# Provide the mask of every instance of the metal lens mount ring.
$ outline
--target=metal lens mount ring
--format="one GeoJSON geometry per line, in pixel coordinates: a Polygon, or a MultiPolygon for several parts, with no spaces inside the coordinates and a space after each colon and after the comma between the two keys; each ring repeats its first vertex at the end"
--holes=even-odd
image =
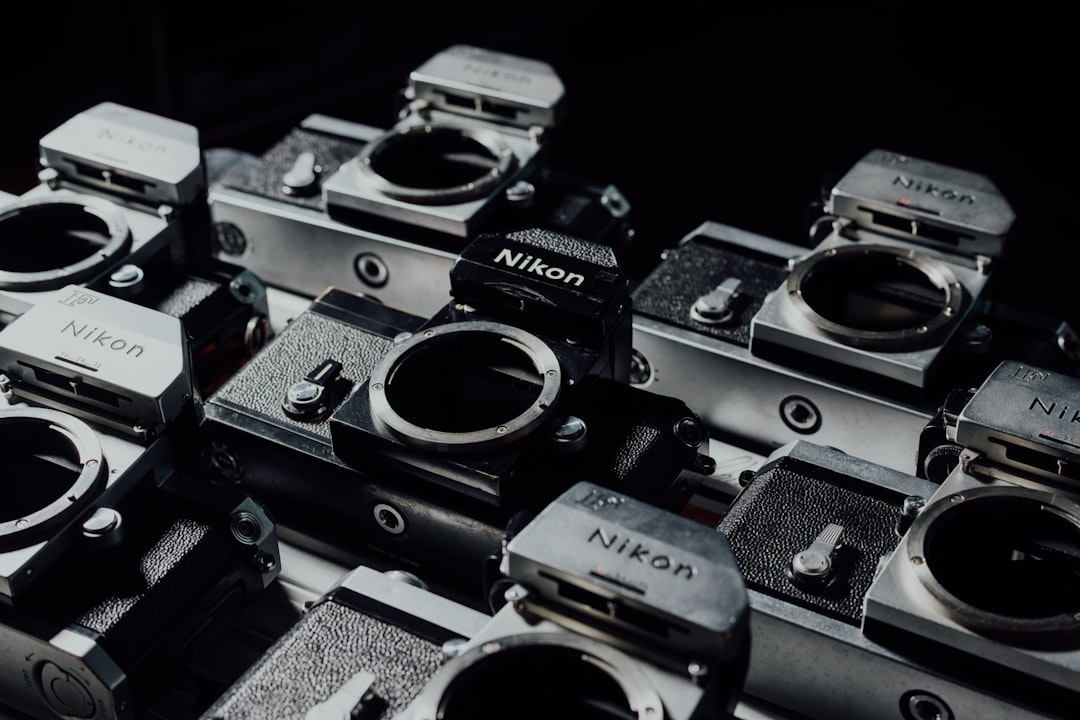
{"type": "Polygon", "coordinates": [[[63,198],[45,197],[20,200],[0,210],[0,236],[3,240],[4,258],[0,259],[0,288],[25,291],[48,290],[87,280],[106,262],[129,254],[133,238],[127,222],[117,206],[100,198],[70,194],[63,198]],[[48,242],[50,233],[63,235],[63,241],[58,244],[48,242]]]}
{"type": "Polygon", "coordinates": [[[1075,572],[1076,554],[1080,547],[1080,504],[1057,494],[1015,486],[987,486],[962,490],[929,503],[909,529],[906,544],[908,569],[950,619],[973,631],[1013,645],[1035,647],[1080,644],[1080,581],[1075,572]]]}
{"type": "Polygon", "coordinates": [[[896,350],[913,348],[933,341],[956,322],[964,305],[964,289],[953,272],[943,263],[914,250],[880,245],[853,245],[823,250],[802,260],[793,268],[786,281],[786,296],[801,316],[810,322],[815,329],[844,344],[875,350],[896,350]],[[873,307],[877,302],[882,327],[860,327],[822,313],[823,307],[812,298],[825,294],[840,297],[850,289],[844,283],[858,284],[870,271],[883,268],[906,274],[928,289],[941,294],[933,300],[934,308],[918,315],[905,306],[905,295],[916,302],[928,303],[926,297],[915,299],[918,292],[897,286],[892,289],[893,297],[884,300],[856,298],[842,307],[873,307]],[[834,275],[836,281],[821,291],[810,292],[810,285],[834,275]]]}
{"type": "MultiPolygon", "coordinates": [[[[469,321],[434,327],[418,333],[397,345],[379,362],[369,379],[368,392],[373,418],[379,425],[407,444],[426,449],[454,452],[473,452],[505,445],[533,433],[552,412],[561,390],[562,374],[557,357],[548,345],[535,335],[513,326],[487,321],[469,321]],[[423,403],[427,401],[422,390],[412,386],[394,387],[395,382],[402,383],[403,369],[426,352],[437,360],[451,356],[437,354],[440,350],[453,352],[454,347],[483,347],[492,341],[526,359],[539,382],[538,390],[529,396],[525,408],[512,417],[501,418],[494,424],[474,429],[450,430],[430,427],[433,423],[420,424],[406,417],[394,404],[393,395],[398,391],[423,403]]],[[[463,404],[469,404],[469,391],[459,378],[449,377],[443,384],[455,384],[454,389],[464,393],[463,404]]],[[[435,387],[432,392],[441,392],[443,388],[435,387]]]]}
{"type": "Polygon", "coordinates": [[[395,128],[365,146],[357,158],[360,176],[375,189],[391,198],[411,203],[434,205],[456,204],[488,196],[518,165],[517,156],[497,132],[479,127],[439,122],[395,128]]]}
{"type": "Polygon", "coordinates": [[[106,476],[104,458],[95,432],[84,422],[70,415],[50,409],[21,407],[0,410],[0,437],[6,450],[5,486],[0,489],[0,548],[22,547],[41,540],[45,534],[83,507],[96,495],[106,476]]]}
{"type": "MultiPolygon", "coordinates": [[[[449,661],[429,682],[412,707],[416,720],[444,720],[504,718],[508,706],[535,692],[544,693],[544,697],[534,696],[537,701],[558,704],[560,712],[575,700],[584,706],[600,692],[600,705],[623,705],[619,717],[633,717],[642,720],[662,720],[665,716],[662,700],[639,663],[611,646],[574,634],[560,632],[514,634],[487,641],[466,651],[449,661]],[[535,679],[544,676],[549,690],[537,689],[535,679]],[[587,697],[573,697],[576,691],[587,697]]],[[[528,717],[537,717],[541,708],[533,708],[528,717]]]]}

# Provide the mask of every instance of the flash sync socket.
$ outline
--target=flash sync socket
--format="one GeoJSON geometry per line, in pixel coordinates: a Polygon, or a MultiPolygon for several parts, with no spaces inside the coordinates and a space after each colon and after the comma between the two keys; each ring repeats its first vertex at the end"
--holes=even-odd
{"type": "Polygon", "coordinates": [[[88,280],[105,264],[128,253],[133,242],[128,224],[116,207],[110,203],[90,196],[69,196],[68,199],[40,198],[21,200],[0,211],[0,244],[4,249],[0,262],[0,288],[25,291],[49,290],[88,280]]]}
{"type": "Polygon", "coordinates": [[[938,339],[956,323],[964,304],[964,291],[954,273],[944,264],[924,255],[909,250],[885,246],[850,246],[829,249],[813,255],[797,264],[787,278],[786,295],[799,315],[819,331],[844,344],[876,350],[910,349],[926,345],[938,339]]]}
{"type": "Polygon", "coordinates": [[[510,147],[494,131],[446,123],[431,123],[406,127],[391,132],[364,146],[358,158],[359,173],[379,191],[392,198],[411,203],[436,205],[453,204],[487,196],[517,165],[517,159],[510,147]]]}

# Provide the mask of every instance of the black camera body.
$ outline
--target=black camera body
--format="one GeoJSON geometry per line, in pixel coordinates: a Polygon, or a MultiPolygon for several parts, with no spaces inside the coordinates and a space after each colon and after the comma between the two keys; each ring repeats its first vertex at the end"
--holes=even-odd
{"type": "Polygon", "coordinates": [[[746,592],[723,535],[703,525],[591,483],[578,483],[550,504],[508,542],[503,557],[507,602],[490,617],[367,567],[357,568],[301,617],[297,624],[203,716],[207,718],[303,718],[314,711],[377,718],[495,718],[511,712],[525,718],[572,716],[730,718],[745,672],[749,643],[746,592]]]}
{"type": "MultiPolygon", "coordinates": [[[[1066,562],[1038,564],[1039,553],[1050,547],[1067,554],[1080,536],[1080,519],[1068,499],[966,474],[959,468],[942,485],[804,441],[795,441],[775,452],[747,483],[718,526],[728,538],[749,592],[754,646],[745,692],[808,717],[931,717],[1044,718],[1067,717],[1076,703],[1075,617],[1069,618],[1078,594],[1066,562]],[[970,622],[988,606],[994,606],[998,629],[1014,626],[1058,623],[1041,637],[1054,648],[1017,662],[1027,641],[1007,640],[970,622]],[[957,577],[968,582],[963,602],[941,603],[928,588],[957,590],[957,577]],[[971,499],[974,521],[937,522],[971,499]],[[969,628],[961,641],[944,628],[961,628],[966,609],[969,628]],[[1054,522],[1048,543],[1037,526],[1054,522]],[[1037,549],[1024,545],[1023,533],[1029,533],[1037,549]],[[1031,551],[1026,563],[1011,552],[1031,551]],[[934,552],[926,551],[926,538],[934,538],[934,552]],[[945,586],[931,578],[941,574],[945,586]]],[[[1001,419],[1003,407],[984,395],[1001,419]]]]}
{"type": "Polygon", "coordinates": [[[768,452],[797,438],[835,447],[903,472],[914,473],[919,435],[950,390],[979,384],[1006,355],[1075,370],[1080,358],[1067,352],[1076,335],[1060,321],[1011,308],[993,296],[993,269],[1015,220],[1008,202],[987,178],[970,172],[881,150],[872,150],[834,184],[812,234],[813,248],[780,241],[712,222],[704,223],[680,242],[634,292],[636,384],[686,399],[718,436],[768,452]]]}
{"type": "Polygon", "coordinates": [[[192,341],[198,390],[206,395],[263,344],[269,331],[266,291],[259,278],[243,268],[209,257],[210,223],[204,165],[196,129],[190,125],[113,103],[101,103],[71,118],[40,140],[41,184],[21,196],[4,194],[0,206],[0,241],[5,247],[0,267],[0,318],[5,323],[74,283],[180,317],[192,341]]]}
{"type": "Polygon", "coordinates": [[[473,585],[481,560],[497,553],[508,522],[519,511],[536,511],[576,480],[587,478],[664,507],[679,508],[692,491],[682,471],[703,459],[697,450],[706,437],[698,419],[682,402],[628,386],[630,315],[628,285],[609,247],[542,230],[479,236],[453,267],[454,300],[429,319],[413,315],[337,289],[328,290],[206,402],[203,430],[209,441],[207,459],[221,476],[234,478],[281,513],[294,513],[298,525],[324,533],[339,523],[350,529],[340,540],[355,545],[358,537],[370,548],[431,578],[448,574],[473,585]]]}
{"type": "Polygon", "coordinates": [[[624,248],[632,236],[628,202],[614,186],[599,186],[560,174],[547,165],[548,150],[565,112],[564,86],[552,67],[539,61],[458,44],[434,55],[410,74],[401,115],[389,130],[314,114],[261,156],[236,165],[213,184],[210,194],[217,257],[246,266],[270,285],[312,298],[329,286],[376,296],[387,304],[428,317],[446,302],[448,270],[459,252],[478,233],[542,227],[624,248]]]}
{"type": "Polygon", "coordinates": [[[279,563],[275,525],[261,507],[234,488],[207,487],[182,469],[195,430],[194,391],[186,333],[179,319],[72,284],[50,299],[43,299],[0,331],[0,361],[5,399],[0,410],[0,438],[11,467],[0,520],[0,690],[5,704],[36,717],[138,718],[173,679],[184,650],[211,634],[218,622],[243,608],[278,575],[279,563]]]}

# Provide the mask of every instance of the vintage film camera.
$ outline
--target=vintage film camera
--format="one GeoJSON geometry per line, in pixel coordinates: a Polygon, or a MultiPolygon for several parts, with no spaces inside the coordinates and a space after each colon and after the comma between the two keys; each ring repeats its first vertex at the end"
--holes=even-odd
{"type": "Polygon", "coordinates": [[[278,575],[277,528],[260,506],[235,489],[208,485],[189,475],[182,457],[197,448],[190,351],[180,319],[71,284],[50,298],[43,298],[0,331],[0,370],[5,397],[0,412],[0,438],[7,465],[0,512],[0,696],[3,704],[36,718],[136,718],[154,701],[155,695],[171,682],[185,650],[205,638],[222,619],[240,609],[278,575]]]}
{"type": "Polygon", "coordinates": [[[880,643],[910,648],[915,657],[935,659],[942,666],[956,666],[1006,696],[1008,702],[1049,715],[1070,716],[1080,704],[1080,502],[1076,482],[1080,477],[1080,379],[1015,361],[1005,361],[987,378],[949,425],[951,438],[963,449],[956,467],[925,505],[867,593],[864,632],[880,643]]]}
{"type": "Polygon", "coordinates": [[[446,303],[448,269],[467,241],[482,231],[503,231],[538,226],[623,247],[630,241],[629,203],[614,186],[601,187],[563,176],[546,165],[551,138],[564,119],[564,85],[552,67],[543,62],[458,44],[434,55],[411,73],[403,95],[407,102],[396,123],[387,130],[313,114],[261,157],[239,164],[214,183],[210,193],[217,257],[247,266],[268,284],[313,298],[330,285],[379,297],[382,302],[416,314],[431,315],[446,303]]]}
{"type": "Polygon", "coordinates": [[[358,567],[304,614],[288,633],[205,713],[204,718],[223,720],[322,717],[482,719],[498,717],[729,718],[745,676],[749,647],[747,593],[723,535],[708,527],[591,483],[581,482],[566,491],[508,541],[503,558],[507,601],[492,617],[367,567],[358,567]]]}
{"type": "Polygon", "coordinates": [[[0,203],[0,322],[8,322],[45,298],[51,298],[76,283],[181,317],[192,340],[199,391],[207,394],[263,344],[268,331],[266,291],[260,280],[247,270],[209,257],[210,226],[204,167],[196,129],[190,125],[106,101],[76,115],[40,140],[41,184],[21,196],[2,194],[0,203]]]}
{"type": "Polygon", "coordinates": [[[431,581],[446,579],[473,594],[482,591],[478,569],[485,558],[497,554],[505,528],[518,510],[538,510],[576,479],[589,479],[663,507],[678,508],[693,490],[684,468],[707,472],[709,458],[697,450],[707,437],[702,424],[682,401],[628,386],[631,316],[628,284],[610,247],[545,230],[480,235],[463,252],[451,271],[452,302],[428,319],[337,289],[329,289],[206,402],[203,426],[210,469],[237,482],[274,509],[281,523],[337,536],[336,543],[375,551],[390,561],[415,569],[431,581]]]}
{"type": "Polygon", "coordinates": [[[976,386],[1004,356],[1038,358],[1044,365],[1077,367],[1078,357],[1059,351],[1058,344],[1076,336],[1066,325],[1010,311],[991,299],[992,268],[1015,218],[1007,201],[987,178],[970,172],[881,150],[872,150],[830,189],[823,226],[832,229],[812,250],[707,221],[685,238],[635,290],[635,383],[686,399],[717,435],[769,451],[798,437],[837,448],[904,472],[914,472],[919,434],[952,387],[976,386]]]}
{"type": "Polygon", "coordinates": [[[1080,506],[1071,487],[1077,455],[1073,422],[1080,380],[1008,360],[993,371],[952,423],[952,437],[963,449],[959,465],[941,485],[801,440],[776,452],[739,494],[719,527],[728,537],[750,593],[754,647],[746,692],[810,717],[995,718],[1070,717],[1080,701],[1080,675],[1077,664],[1080,594],[1076,561],[1080,554],[1080,506]]]}

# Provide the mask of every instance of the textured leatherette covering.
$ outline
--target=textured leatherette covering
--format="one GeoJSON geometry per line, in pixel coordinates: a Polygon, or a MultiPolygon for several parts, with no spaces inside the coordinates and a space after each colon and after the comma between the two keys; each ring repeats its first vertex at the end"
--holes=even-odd
{"type": "Polygon", "coordinates": [[[893,550],[900,540],[894,529],[900,516],[901,495],[881,492],[867,483],[786,457],[764,469],[740,494],[718,528],[728,536],[737,561],[749,587],[857,625],[861,619],[863,598],[871,583],[880,558],[893,550]],[[838,578],[832,592],[824,594],[807,593],[788,581],[785,571],[793,556],[808,547],[829,522],[843,526],[842,547],[835,556],[838,578]]]}

